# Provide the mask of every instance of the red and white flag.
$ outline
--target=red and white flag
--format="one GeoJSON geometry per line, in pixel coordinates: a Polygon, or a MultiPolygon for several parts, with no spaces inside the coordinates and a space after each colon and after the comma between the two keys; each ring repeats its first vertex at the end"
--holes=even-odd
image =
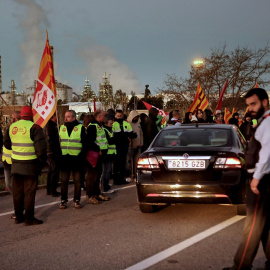
{"type": "Polygon", "coordinates": [[[152,107],[157,109],[159,112],[158,114],[164,116],[168,115],[168,113],[160,109],[159,109],[152,105],[141,100],[143,102],[147,109],[149,111],[152,107]]]}
{"type": "Polygon", "coordinates": [[[32,108],[33,112],[34,123],[38,124],[43,128],[55,112],[57,103],[56,99],[57,95],[56,94],[56,90],[54,72],[51,52],[49,44],[48,35],[47,33],[47,38],[43,54],[41,59],[38,77],[37,81],[32,108]]]}
{"type": "Polygon", "coordinates": [[[154,106],[141,100],[146,107],[148,111],[152,108],[152,107],[157,109],[158,110],[158,114],[162,116],[163,116],[163,118],[161,122],[161,124],[164,124],[165,123],[165,119],[168,114],[168,113],[158,108],[157,108],[154,106]]]}

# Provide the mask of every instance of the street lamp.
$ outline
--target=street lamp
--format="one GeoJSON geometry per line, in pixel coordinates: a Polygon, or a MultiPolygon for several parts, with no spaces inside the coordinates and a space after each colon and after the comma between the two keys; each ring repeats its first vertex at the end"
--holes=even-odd
{"type": "Polygon", "coordinates": [[[204,62],[203,60],[198,59],[193,61],[194,67],[198,68],[203,66],[204,62]]]}

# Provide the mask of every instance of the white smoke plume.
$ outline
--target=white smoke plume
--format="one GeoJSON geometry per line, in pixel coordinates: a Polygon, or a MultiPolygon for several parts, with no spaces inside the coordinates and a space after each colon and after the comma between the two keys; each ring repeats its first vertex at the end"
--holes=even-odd
{"type": "Polygon", "coordinates": [[[142,88],[138,80],[133,72],[124,64],[119,62],[119,61],[112,53],[110,49],[104,46],[95,44],[91,47],[80,52],[81,56],[86,60],[87,70],[87,74],[90,74],[92,80],[95,86],[99,85],[105,72],[109,75],[110,73],[110,83],[112,84],[114,92],[120,89],[128,95],[133,91],[137,93],[137,94],[142,92],[142,88]]]}
{"type": "Polygon", "coordinates": [[[33,0],[13,0],[17,3],[21,5],[25,8],[26,12],[25,14],[21,14],[15,17],[18,18],[19,16],[20,24],[22,28],[24,36],[23,41],[20,45],[20,48],[23,54],[25,63],[23,68],[21,72],[21,84],[23,88],[27,85],[28,86],[33,86],[33,81],[37,79],[38,75],[39,68],[40,62],[44,48],[46,39],[45,28],[51,26],[47,18],[46,13],[42,7],[33,0]]]}

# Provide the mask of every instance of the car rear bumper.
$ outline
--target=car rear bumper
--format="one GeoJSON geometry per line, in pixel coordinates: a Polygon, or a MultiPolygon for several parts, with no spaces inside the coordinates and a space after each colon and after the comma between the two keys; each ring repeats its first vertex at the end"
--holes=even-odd
{"type": "Polygon", "coordinates": [[[136,184],[137,189],[138,203],[160,204],[183,203],[205,203],[228,204],[233,204],[242,203],[239,199],[239,195],[241,192],[240,178],[235,184],[231,184],[227,185],[221,182],[217,183],[207,183],[201,184],[193,183],[187,184],[175,183],[155,183],[151,181],[140,181],[139,177],[136,184]]]}

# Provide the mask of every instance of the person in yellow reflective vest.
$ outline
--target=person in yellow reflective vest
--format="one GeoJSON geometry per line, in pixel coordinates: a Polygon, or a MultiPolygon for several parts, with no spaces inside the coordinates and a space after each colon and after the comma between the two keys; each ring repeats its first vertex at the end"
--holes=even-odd
{"type": "Polygon", "coordinates": [[[89,162],[87,164],[86,187],[86,192],[88,199],[88,204],[98,204],[102,201],[107,201],[111,198],[105,196],[101,193],[100,186],[100,181],[102,173],[102,160],[106,157],[108,149],[108,142],[106,138],[105,132],[102,127],[103,122],[105,117],[105,112],[101,110],[98,110],[93,113],[94,119],[89,125],[87,129],[87,133],[89,148],[93,153],[98,153],[97,161],[95,166],[89,162]]]}
{"type": "Polygon", "coordinates": [[[81,174],[82,170],[81,167],[84,161],[86,152],[87,142],[86,132],[84,126],[76,120],[76,112],[73,110],[69,110],[65,112],[65,123],[60,126],[59,137],[60,135],[61,144],[60,142],[62,154],[60,165],[61,192],[61,202],[59,208],[62,209],[66,209],[68,200],[68,186],[71,174],[72,173],[74,184],[74,205],[75,209],[79,209],[82,207],[80,202],[81,196],[81,174]]]}
{"type": "Polygon", "coordinates": [[[112,130],[114,134],[116,147],[116,156],[114,164],[114,184],[117,185],[128,184],[129,182],[125,180],[126,174],[126,168],[127,156],[129,145],[129,140],[137,137],[137,134],[133,132],[131,125],[126,121],[122,118],[124,118],[124,114],[122,110],[116,110],[116,112],[115,116],[116,120],[113,124],[112,130]]]}
{"type": "Polygon", "coordinates": [[[33,123],[33,119],[32,108],[29,106],[24,106],[21,110],[21,119],[10,126],[5,133],[4,140],[4,145],[8,150],[12,149],[12,160],[11,171],[13,183],[13,199],[16,218],[15,221],[16,224],[25,222],[25,225],[38,225],[43,223],[43,221],[35,218],[34,216],[35,196],[38,183],[38,176],[41,174],[42,166],[45,165],[47,153],[46,152],[46,139],[42,128],[38,125],[33,123]]]}
{"type": "Polygon", "coordinates": [[[105,158],[103,158],[103,170],[101,180],[102,192],[107,193],[114,193],[114,191],[109,184],[112,168],[112,164],[116,157],[116,150],[115,139],[113,135],[112,127],[113,123],[113,120],[106,117],[105,116],[103,128],[105,132],[108,143],[108,149],[107,154],[105,158]]]}

